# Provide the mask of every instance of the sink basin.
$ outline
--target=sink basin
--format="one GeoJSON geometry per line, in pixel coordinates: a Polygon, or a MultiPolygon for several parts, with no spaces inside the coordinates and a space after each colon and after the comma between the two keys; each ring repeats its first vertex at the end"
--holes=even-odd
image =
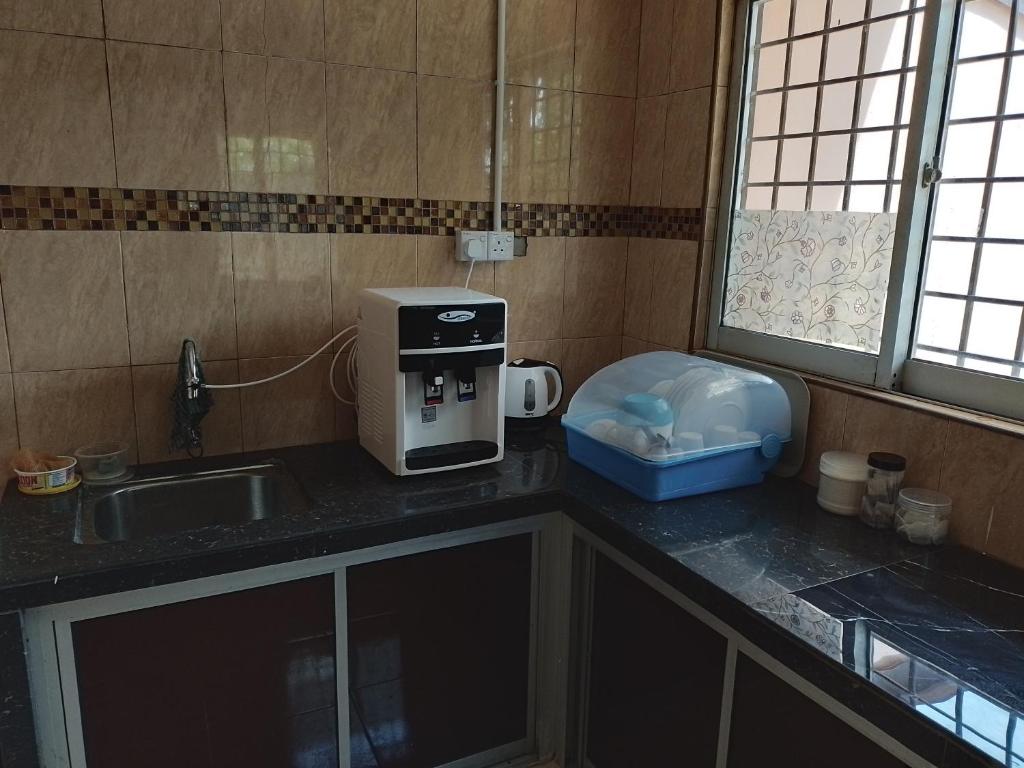
{"type": "Polygon", "coordinates": [[[271,461],[252,466],[141,480],[123,486],[97,499],[92,506],[93,530],[99,539],[109,542],[136,540],[217,525],[234,525],[267,518],[309,506],[306,498],[294,479],[280,462],[271,461]]]}

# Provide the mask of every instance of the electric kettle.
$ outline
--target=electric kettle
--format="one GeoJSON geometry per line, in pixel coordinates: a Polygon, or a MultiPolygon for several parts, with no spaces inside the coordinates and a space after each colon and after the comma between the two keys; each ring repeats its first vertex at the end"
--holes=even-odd
{"type": "Polygon", "coordinates": [[[562,375],[557,366],[549,362],[523,358],[519,358],[508,363],[506,373],[506,418],[510,426],[526,426],[542,424],[546,415],[558,407],[562,397],[563,387],[562,375]]]}

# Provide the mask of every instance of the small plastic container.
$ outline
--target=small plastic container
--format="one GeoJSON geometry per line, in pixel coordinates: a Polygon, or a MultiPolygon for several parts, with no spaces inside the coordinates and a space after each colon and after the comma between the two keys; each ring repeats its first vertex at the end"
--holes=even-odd
{"type": "Polygon", "coordinates": [[[85,446],[76,450],[75,455],[81,468],[83,479],[87,482],[100,482],[112,480],[126,475],[128,471],[128,462],[129,446],[120,442],[109,442],[85,446]]]}
{"type": "Polygon", "coordinates": [[[76,459],[70,456],[59,456],[58,458],[66,460],[67,466],[57,469],[34,472],[26,472],[14,468],[18,490],[23,493],[30,495],[50,495],[60,493],[77,487],[81,481],[75,471],[76,459]]]}
{"type": "Polygon", "coordinates": [[[822,454],[819,463],[819,480],[817,502],[823,509],[836,514],[847,516],[857,515],[861,507],[861,501],[866,489],[868,470],[867,459],[864,455],[846,451],[830,451],[822,454]]]}
{"type": "Polygon", "coordinates": [[[927,489],[905,488],[899,493],[895,515],[895,527],[898,534],[913,544],[932,545],[942,544],[947,537],[952,508],[952,499],[944,493],[927,489]]]}
{"type": "Polygon", "coordinates": [[[862,499],[860,513],[860,520],[871,527],[883,529],[892,528],[898,495],[903,483],[907,462],[905,457],[897,454],[881,452],[871,452],[867,458],[868,470],[866,491],[862,499]]]}

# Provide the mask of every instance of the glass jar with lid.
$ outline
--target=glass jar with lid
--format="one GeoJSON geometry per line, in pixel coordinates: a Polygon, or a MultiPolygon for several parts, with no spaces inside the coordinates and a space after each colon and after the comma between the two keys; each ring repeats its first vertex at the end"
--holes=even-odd
{"type": "Polygon", "coordinates": [[[905,488],[899,492],[895,517],[895,527],[898,534],[912,543],[928,545],[935,545],[943,543],[947,536],[952,507],[952,499],[947,495],[937,491],[915,488],[905,488]]]}
{"type": "Polygon", "coordinates": [[[866,489],[861,501],[860,518],[867,525],[877,528],[892,528],[898,495],[902,485],[907,464],[905,457],[893,453],[873,452],[868,455],[867,464],[867,478],[866,489]]]}

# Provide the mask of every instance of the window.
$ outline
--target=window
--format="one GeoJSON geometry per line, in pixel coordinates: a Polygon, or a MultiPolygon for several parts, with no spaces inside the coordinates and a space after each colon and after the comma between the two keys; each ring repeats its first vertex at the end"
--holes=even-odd
{"type": "Polygon", "coordinates": [[[886,388],[893,388],[1024,419],[1024,206],[1024,60],[1024,0],[755,0],[739,20],[732,108],[731,175],[724,189],[714,285],[722,310],[709,325],[709,345],[717,349],[886,388]]]}

